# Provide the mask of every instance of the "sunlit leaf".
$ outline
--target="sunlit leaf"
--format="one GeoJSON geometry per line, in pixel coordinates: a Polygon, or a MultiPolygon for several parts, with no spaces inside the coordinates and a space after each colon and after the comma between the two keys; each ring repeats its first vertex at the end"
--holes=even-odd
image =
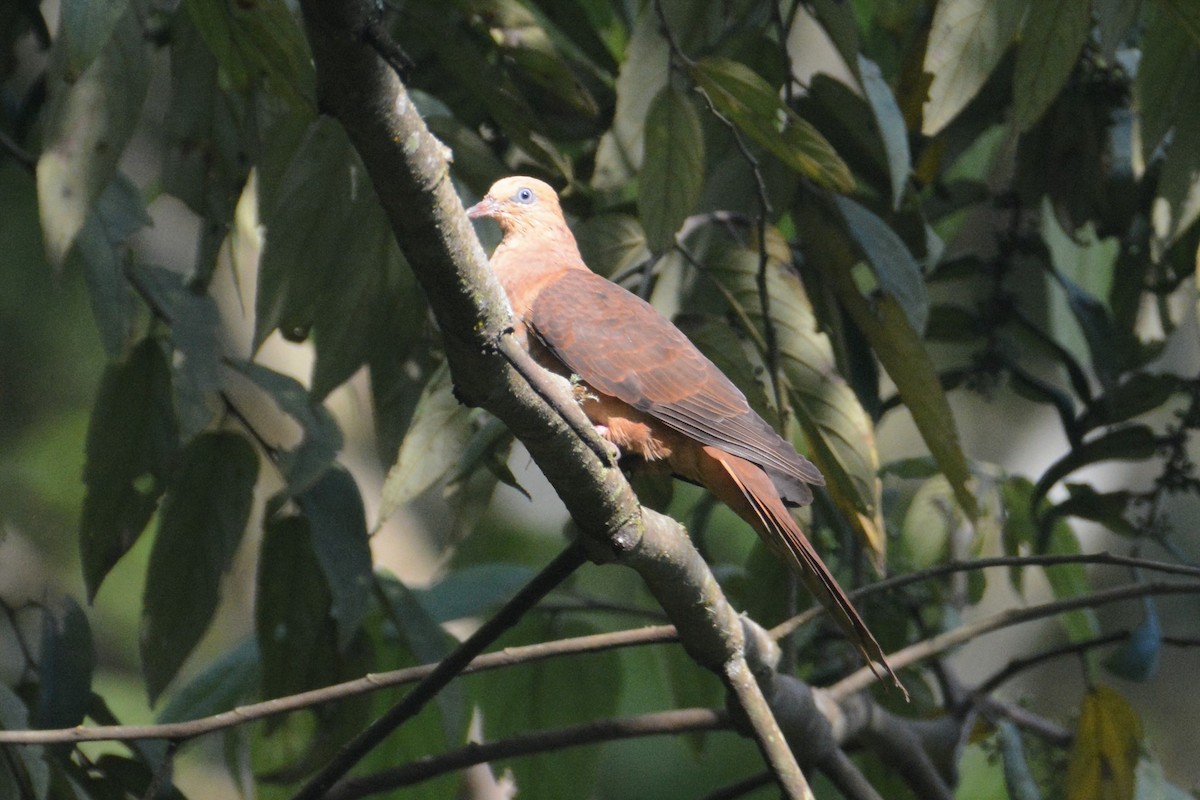
{"type": "Polygon", "coordinates": [[[1029,0],[939,0],[933,18],[925,54],[924,71],[933,76],[924,110],[923,133],[931,137],[939,132],[975,97],[995,68],[1016,34],[1025,15],[1029,0]]]}
{"type": "MultiPolygon", "coordinates": [[[[1084,596],[1093,590],[1083,564],[1065,563],[1044,568],[1044,572],[1056,598],[1062,599],[1084,596]]],[[[1093,608],[1082,608],[1069,611],[1060,616],[1059,620],[1071,641],[1084,641],[1098,636],[1100,631],[1099,621],[1093,608]]],[[[1047,539],[1044,548],[1037,551],[1053,555],[1077,555],[1082,552],[1078,537],[1063,519],[1059,518],[1050,523],[1047,539]]],[[[1087,664],[1094,667],[1095,655],[1090,652],[1087,656],[1087,664]]]]}
{"type": "Polygon", "coordinates": [[[93,599],[105,575],[141,534],[165,488],[166,479],[177,444],[176,420],[172,401],[170,373],[161,341],[149,338],[136,347],[125,362],[108,366],[98,391],[89,427],[84,481],[87,488],[80,523],[80,548],[89,599],[93,599]]]}
{"type": "MultiPolygon", "coordinates": [[[[877,477],[878,460],[873,427],[854,394],[836,370],[829,338],[818,329],[812,307],[798,279],[773,258],[768,264],[767,288],[780,365],[792,402],[792,407],[808,448],[808,454],[824,475],[831,495],[878,561],[882,561],[885,545],[880,514],[880,484],[877,477]]],[[[738,247],[717,250],[705,269],[725,290],[726,298],[762,348],[765,342],[762,331],[762,307],[757,280],[759,260],[758,254],[738,247]]]]}
{"type": "Polygon", "coordinates": [[[395,462],[388,472],[382,492],[379,520],[384,521],[399,508],[425,491],[455,467],[471,437],[470,411],[452,395],[452,380],[448,367],[443,364],[429,379],[419,401],[407,434],[395,462]]]}
{"type": "Polygon", "coordinates": [[[140,116],[149,78],[147,50],[138,15],[128,11],[117,24],[110,38],[81,76],[66,75],[63,63],[55,59],[48,81],[49,102],[45,115],[43,146],[37,167],[39,207],[48,261],[59,268],[84,224],[96,200],[115,174],[118,162],[140,116]]]}
{"type": "Polygon", "coordinates": [[[1122,695],[1108,686],[1098,685],[1086,694],[1083,700],[1065,781],[1068,800],[1094,800],[1099,797],[1115,800],[1134,800],[1135,777],[1142,740],[1142,726],[1138,714],[1122,695]]]}
{"type": "Polygon", "coordinates": [[[597,147],[595,172],[592,183],[595,188],[605,190],[622,188],[635,176],[643,163],[644,125],[651,103],[667,83],[667,75],[661,66],[668,60],[668,47],[654,8],[648,3],[642,9],[633,27],[616,82],[616,103],[612,127],[601,137],[597,147]]]}
{"type": "Polygon", "coordinates": [[[717,110],[726,116],[753,141],[766,149],[790,168],[828,188],[838,191],[851,191],[855,184],[850,171],[829,142],[807,121],[799,117],[765,81],[744,64],[724,58],[712,57],[693,63],[688,70],[692,78],[704,91],[717,110]]]}
{"type": "Polygon", "coordinates": [[[339,648],[346,648],[359,629],[369,609],[372,563],[362,499],[354,479],[345,469],[335,465],[324,473],[320,479],[294,498],[306,516],[311,534],[311,545],[332,595],[331,616],[337,627],[339,648]]]}
{"type": "Polygon", "coordinates": [[[1014,105],[1014,121],[1019,131],[1025,131],[1038,121],[1069,78],[1090,31],[1092,13],[1090,4],[1076,0],[1043,0],[1029,4],[1030,11],[1023,30],[1016,60],[1013,95],[1014,105]]]}
{"type": "Polygon", "coordinates": [[[918,333],[910,324],[901,306],[889,295],[870,300],[862,294],[851,273],[856,259],[848,236],[832,218],[832,210],[815,202],[805,203],[793,216],[810,263],[819,270],[855,324],[868,341],[895,384],[927,446],[954,490],[956,498],[970,520],[974,521],[980,514],[972,489],[972,477],[958,438],[957,427],[937,371],[918,333]]]}
{"type": "Polygon", "coordinates": [[[245,530],[258,471],[258,457],[250,443],[238,433],[220,432],[198,436],[181,454],[181,462],[165,498],[147,572],[140,640],[143,669],[149,698],[154,701],[173,677],[211,623],[219,598],[220,579],[228,569],[245,530]]]}

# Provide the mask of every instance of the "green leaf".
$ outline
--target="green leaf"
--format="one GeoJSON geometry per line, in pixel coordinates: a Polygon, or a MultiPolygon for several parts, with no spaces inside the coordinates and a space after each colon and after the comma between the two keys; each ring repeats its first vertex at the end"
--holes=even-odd
{"type": "Polygon", "coordinates": [[[1162,0],[1162,5],[1170,11],[1176,23],[1186,30],[1196,44],[1200,44],[1200,6],[1188,0],[1162,0]]]}
{"type": "Polygon", "coordinates": [[[61,617],[46,609],[43,615],[42,643],[38,668],[38,700],[34,726],[41,728],[68,728],[81,723],[91,701],[91,687],[96,658],[91,631],[85,613],[70,596],[64,596],[61,617]]]}
{"type": "Polygon", "coordinates": [[[228,569],[246,528],[258,471],[258,458],[252,446],[239,434],[222,432],[199,435],[183,452],[180,465],[164,501],[154,545],[150,557],[144,596],[140,647],[148,694],[152,702],[159,696],[210,625],[218,602],[221,577],[228,569]]]}
{"type": "Polygon", "coordinates": [[[1076,63],[1091,28],[1092,4],[1078,0],[1044,0],[1031,4],[1017,53],[1013,89],[1014,121],[1019,131],[1025,132],[1040,119],[1066,83],[1076,63]]]}
{"type": "Polygon", "coordinates": [[[431,375],[419,400],[407,433],[394,463],[387,474],[382,491],[378,526],[399,508],[424,492],[456,466],[472,435],[470,411],[452,395],[452,380],[448,366],[444,364],[431,375]]]}
{"type": "MultiPolygon", "coordinates": [[[[643,166],[645,121],[653,100],[668,83],[668,73],[662,66],[668,62],[669,52],[655,8],[648,4],[641,9],[633,28],[616,81],[616,100],[612,127],[600,138],[596,153],[596,164],[592,184],[595,189],[603,191],[623,189],[643,166]]],[[[666,1],[664,7],[674,4],[666,1]]]]}
{"type": "Polygon", "coordinates": [[[273,94],[286,100],[292,108],[311,112],[315,107],[315,77],[312,58],[298,21],[286,2],[235,2],[231,0],[185,0],[184,5],[188,15],[220,66],[221,85],[246,94],[261,81],[273,94]]]}
{"type": "Polygon", "coordinates": [[[69,80],[73,80],[81,74],[99,54],[110,39],[120,19],[129,5],[129,0],[113,0],[99,3],[88,0],[66,0],[60,4],[57,48],[61,48],[65,53],[63,67],[69,80]]]}
{"type": "Polygon", "coordinates": [[[339,649],[345,649],[358,631],[369,609],[372,564],[365,515],[360,494],[352,475],[336,464],[324,473],[318,481],[295,498],[307,518],[312,538],[312,547],[332,595],[331,615],[337,627],[339,649]]]}
{"type": "MultiPolygon", "coordinates": [[[[399,580],[380,581],[391,610],[390,617],[410,650],[420,663],[435,664],[443,660],[457,644],[456,640],[441,627],[427,612],[410,589],[399,580]]],[[[456,682],[442,690],[437,697],[438,706],[441,712],[446,742],[460,742],[466,738],[469,719],[466,697],[461,683],[456,682]]]]}
{"type": "Polygon", "coordinates": [[[259,127],[253,112],[253,98],[245,94],[226,91],[221,86],[218,65],[189,14],[175,14],[172,21],[170,104],[162,124],[162,190],[178,198],[206,221],[194,271],[195,282],[205,286],[216,265],[217,247],[231,228],[235,208],[248,176],[251,165],[259,161],[259,127]]]}
{"type": "Polygon", "coordinates": [[[302,517],[288,516],[267,521],[260,553],[255,608],[256,633],[261,660],[262,695],[267,699],[306,691],[336,682],[338,674],[338,631],[331,612],[332,597],[329,583],[316,557],[308,523],[302,517]]]}
{"type": "Polygon", "coordinates": [[[1084,697],[1066,775],[1067,800],[1092,800],[1103,797],[1119,800],[1133,800],[1136,781],[1136,773],[1143,737],[1141,721],[1136,711],[1120,693],[1108,686],[1098,685],[1091,689],[1084,697]]]}
{"type": "Polygon", "coordinates": [[[846,223],[846,227],[870,265],[881,289],[896,300],[903,309],[910,325],[919,334],[924,334],[929,312],[929,298],[922,271],[901,238],[881,219],[868,209],[847,197],[834,195],[834,202],[846,223]]]}
{"type": "Polygon", "coordinates": [[[863,334],[889,374],[931,453],[953,488],[956,498],[969,519],[975,521],[979,516],[978,504],[972,492],[973,480],[960,444],[956,424],[938,373],[918,333],[912,326],[900,305],[888,294],[871,301],[861,293],[852,276],[852,267],[857,260],[852,252],[848,234],[832,219],[833,209],[809,200],[793,214],[809,263],[818,269],[856,326],[863,334]]]}
{"type": "Polygon", "coordinates": [[[80,524],[80,549],[88,599],[92,600],[105,576],[117,561],[133,546],[155,509],[177,446],[176,422],[171,397],[170,373],[160,340],[150,338],[138,345],[124,363],[113,364],[106,368],[91,415],[86,448],[87,459],[84,474],[86,489],[80,524]]]}
{"type": "Polygon", "coordinates": [[[937,134],[974,98],[998,64],[1017,32],[1025,15],[1029,0],[939,0],[933,18],[925,53],[924,71],[932,76],[924,111],[922,131],[927,137],[937,134]]]}
{"type": "Polygon", "coordinates": [[[745,65],[725,58],[713,57],[693,63],[689,68],[689,74],[720,113],[724,115],[752,140],[769,151],[791,169],[834,191],[849,192],[855,187],[855,181],[848,168],[828,141],[807,121],[799,117],[765,81],[745,65]]]}
{"type": "Polygon", "coordinates": [[[47,79],[49,99],[44,117],[43,148],[37,167],[38,201],[48,261],[56,268],[61,266],[89,215],[97,198],[115,175],[118,162],[140,116],[149,78],[147,51],[138,16],[130,11],[121,18],[107,43],[83,73],[77,77],[68,74],[57,50],[47,79]]]}
{"type": "Polygon", "coordinates": [[[1200,96],[1200,77],[1190,84],[1190,93],[1177,96],[1176,100],[1180,105],[1170,143],[1158,182],[1158,194],[1152,219],[1154,234],[1152,241],[1152,256],[1159,259],[1174,245],[1182,240],[1187,232],[1200,218],[1200,141],[1200,108],[1188,99],[1200,96]]]}
{"type": "Polygon", "coordinates": [[[299,425],[303,432],[303,439],[296,447],[281,452],[279,464],[287,480],[289,493],[295,495],[305,491],[321,477],[332,463],[343,442],[341,432],[334,418],[298,381],[253,362],[229,361],[229,365],[248,378],[269,395],[279,408],[299,425]]]}
{"type": "Polygon", "coordinates": [[[669,83],[652,103],[645,121],[645,156],[639,177],[638,208],[651,252],[660,253],[673,246],[675,234],[698,202],[704,178],[704,142],[699,117],[689,97],[669,83]]]}
{"type": "Polygon", "coordinates": [[[1104,525],[1114,532],[1126,536],[1137,536],[1137,530],[1124,516],[1125,511],[1129,508],[1131,497],[1130,491],[1097,492],[1090,484],[1065,484],[1069,494],[1067,499],[1052,506],[1046,512],[1047,521],[1056,517],[1076,517],[1093,521],[1104,525]]]}
{"type": "Polygon", "coordinates": [[[1160,408],[1181,388],[1180,377],[1167,373],[1157,374],[1138,372],[1129,376],[1120,384],[1094,401],[1078,420],[1081,429],[1087,431],[1102,426],[1118,424],[1160,408]]]}
{"type": "Polygon", "coordinates": [[[534,573],[528,566],[508,563],[490,563],[463,567],[450,572],[429,588],[422,590],[412,590],[413,595],[434,621],[441,623],[481,615],[507,601],[533,577],[534,573]]]}
{"type": "Polygon", "coordinates": [[[1073,449],[1050,466],[1037,482],[1033,497],[1034,508],[1043,499],[1048,491],[1060,480],[1076,470],[1093,463],[1112,460],[1123,461],[1139,461],[1152,458],[1158,450],[1159,441],[1153,430],[1146,425],[1136,424],[1105,433],[1073,449]]]}
{"type": "MultiPolygon", "coordinates": [[[[467,677],[469,690],[481,707],[485,738],[492,741],[518,734],[611,717],[617,709],[622,683],[621,662],[616,652],[605,652],[568,659],[553,659],[467,677]]],[[[600,763],[600,752],[593,748],[575,748],[496,763],[497,769],[511,768],[524,800],[555,800],[592,795],[600,763]]],[[[596,633],[597,629],[576,619],[564,620],[551,614],[526,617],[518,628],[501,639],[500,646],[515,646],[596,633]]]]}
{"type": "Polygon", "coordinates": [[[1195,97],[1200,76],[1200,47],[1172,14],[1159,13],[1153,17],[1141,39],[1140,46],[1142,56],[1133,85],[1133,95],[1138,117],[1143,160],[1148,163],[1181,112],[1193,112],[1193,104],[1188,100],[1195,97]]]}
{"type": "MultiPolygon", "coordinates": [[[[1083,564],[1069,563],[1045,568],[1044,573],[1056,598],[1061,599],[1083,596],[1093,591],[1083,564]]],[[[1088,640],[1099,635],[1100,627],[1094,608],[1081,608],[1061,614],[1060,620],[1070,640],[1076,642],[1088,640]]],[[[1043,551],[1051,555],[1076,555],[1082,552],[1078,537],[1065,521],[1060,518],[1051,524],[1049,536],[1043,551]]],[[[1089,652],[1087,664],[1094,667],[1094,655],[1089,652]]]]}
{"type": "MultiPolygon", "coordinates": [[[[790,400],[810,457],[825,476],[830,493],[851,524],[880,560],[885,543],[880,512],[881,486],[876,475],[879,465],[873,426],[851,388],[837,372],[829,337],[819,330],[809,299],[798,279],[774,258],[768,264],[767,289],[782,373],[786,380],[790,400]]],[[[706,261],[706,271],[724,290],[725,298],[761,350],[766,346],[762,327],[762,307],[757,284],[759,254],[741,248],[721,246],[706,261]]]]}
{"type": "Polygon", "coordinates": [[[137,305],[124,274],[125,254],[124,244],[132,234],[151,223],[141,192],[123,173],[118,173],[100,195],[78,236],[68,261],[79,261],[87,284],[92,311],[106,352],[111,359],[123,357],[132,343],[137,317],[137,305]]]}
{"type": "Polygon", "coordinates": [[[611,278],[652,257],[644,230],[636,218],[629,214],[599,214],[588,219],[575,229],[575,233],[580,251],[586,264],[594,271],[611,278]]]}
{"type": "MultiPolygon", "coordinates": [[[[28,787],[33,791],[32,800],[44,800],[48,796],[50,776],[44,746],[21,746],[6,750],[10,757],[0,758],[0,797],[25,798],[29,793],[22,787],[28,787]]],[[[23,730],[29,727],[28,711],[18,696],[5,683],[0,683],[0,730],[23,730]]]]}
{"type": "Polygon", "coordinates": [[[892,191],[892,209],[899,209],[912,171],[912,164],[908,133],[904,118],[890,87],[884,79],[877,64],[860,53],[857,56],[858,68],[866,97],[879,132],[887,159],[892,191]]]}
{"type": "Polygon", "coordinates": [[[171,698],[156,715],[156,722],[160,724],[193,720],[230,710],[250,698],[256,696],[260,680],[261,662],[257,641],[252,637],[246,637],[229,650],[214,660],[172,694],[171,698]]]}
{"type": "Polygon", "coordinates": [[[158,314],[162,314],[169,325],[175,354],[172,365],[176,410],[184,440],[188,440],[207,427],[219,405],[215,395],[223,386],[220,372],[222,355],[219,337],[219,312],[213,299],[201,291],[187,287],[181,276],[167,269],[145,265],[130,268],[129,276],[158,314]]]}
{"type": "Polygon", "coordinates": [[[353,153],[344,129],[331,118],[323,117],[310,124],[281,174],[276,176],[272,170],[265,170],[259,190],[265,234],[256,301],[254,345],[256,350],[274,329],[279,328],[286,338],[301,339],[307,335],[317,308],[328,300],[327,292],[338,291],[350,275],[349,263],[342,258],[350,232],[358,221],[354,199],[357,195],[373,200],[367,175],[353,153]]]}

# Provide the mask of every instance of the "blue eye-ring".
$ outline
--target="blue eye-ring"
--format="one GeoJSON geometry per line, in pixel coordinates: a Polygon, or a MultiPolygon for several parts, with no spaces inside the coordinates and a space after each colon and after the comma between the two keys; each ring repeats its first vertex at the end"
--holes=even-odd
{"type": "Polygon", "coordinates": [[[535,196],[532,190],[528,188],[520,188],[514,196],[517,201],[524,204],[530,204],[535,200],[535,196]]]}

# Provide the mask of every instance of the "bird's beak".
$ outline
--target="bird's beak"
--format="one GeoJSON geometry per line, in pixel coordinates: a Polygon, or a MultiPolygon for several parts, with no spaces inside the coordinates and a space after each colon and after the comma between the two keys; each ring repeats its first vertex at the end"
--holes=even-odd
{"type": "Polygon", "coordinates": [[[475,219],[494,216],[497,210],[497,205],[494,199],[488,194],[479,202],[466,210],[468,218],[475,219]]]}

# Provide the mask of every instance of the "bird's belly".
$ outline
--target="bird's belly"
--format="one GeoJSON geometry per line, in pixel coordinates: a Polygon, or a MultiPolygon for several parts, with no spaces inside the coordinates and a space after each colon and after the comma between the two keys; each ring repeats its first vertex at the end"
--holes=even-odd
{"type": "Polygon", "coordinates": [[[589,386],[584,384],[576,387],[576,395],[584,412],[597,427],[602,429],[603,435],[620,449],[623,455],[635,455],[648,462],[669,460],[674,449],[674,433],[650,416],[641,412],[617,398],[597,392],[589,386]]]}

